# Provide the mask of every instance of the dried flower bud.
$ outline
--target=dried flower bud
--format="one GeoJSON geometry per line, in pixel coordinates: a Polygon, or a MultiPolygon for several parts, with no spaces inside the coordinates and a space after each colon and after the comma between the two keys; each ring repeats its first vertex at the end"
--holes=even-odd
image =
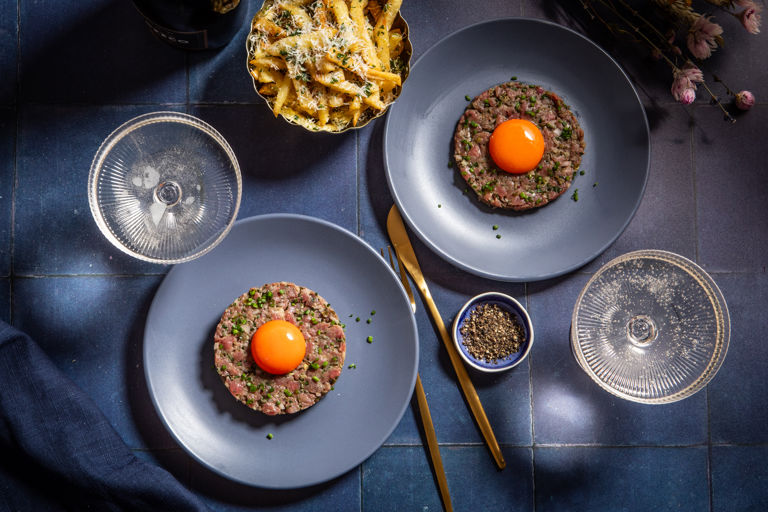
{"type": "Polygon", "coordinates": [[[696,95],[694,89],[689,88],[682,91],[679,98],[680,103],[685,104],[683,105],[688,105],[694,102],[696,95]]]}
{"type": "Polygon", "coordinates": [[[761,17],[759,13],[759,6],[750,1],[751,2],[742,2],[745,9],[736,15],[746,30],[751,34],[758,34],[760,30],[761,17]]]}
{"type": "Polygon", "coordinates": [[[683,68],[676,69],[673,74],[673,83],[671,89],[671,93],[675,99],[683,104],[691,104],[695,99],[696,83],[703,83],[703,72],[689,61],[683,68]]]}
{"type": "Polygon", "coordinates": [[[710,57],[713,50],[717,48],[717,39],[722,35],[723,31],[721,26],[710,21],[710,16],[699,15],[690,27],[687,38],[687,46],[692,55],[699,59],[704,59],[710,57]]]}
{"type": "Polygon", "coordinates": [[[736,94],[735,99],[737,108],[741,110],[749,110],[754,104],[755,100],[754,95],[749,91],[745,90],[736,94]]]}

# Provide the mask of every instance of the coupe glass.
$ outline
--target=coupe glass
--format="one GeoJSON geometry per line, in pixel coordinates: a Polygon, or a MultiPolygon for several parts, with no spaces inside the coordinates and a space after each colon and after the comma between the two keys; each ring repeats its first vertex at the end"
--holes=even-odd
{"type": "Polygon", "coordinates": [[[703,388],[717,373],[726,355],[730,337],[730,322],[728,310],[722,294],[710,276],[692,261],[670,252],[655,250],[643,250],[629,253],[610,261],[591,278],[579,296],[573,312],[571,331],[571,344],[575,358],[584,371],[602,388],[622,398],[636,402],[656,404],[672,402],[688,397],[703,388]]]}
{"type": "Polygon", "coordinates": [[[174,112],[157,112],[137,117],[120,126],[103,142],[93,160],[89,178],[89,202],[92,214],[102,233],[119,249],[141,260],[166,264],[184,262],[200,256],[216,246],[228,233],[237,215],[240,203],[242,182],[239,165],[234,153],[224,138],[210,125],[190,115],[174,112]]]}

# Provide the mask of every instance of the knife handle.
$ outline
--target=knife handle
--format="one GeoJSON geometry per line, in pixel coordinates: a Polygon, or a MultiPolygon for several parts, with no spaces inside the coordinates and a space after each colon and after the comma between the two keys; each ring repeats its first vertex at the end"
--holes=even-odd
{"type": "Polygon", "coordinates": [[[450,337],[428,289],[425,284],[419,287],[425,298],[426,304],[436,325],[458,378],[461,388],[484,438],[490,450],[499,469],[504,469],[506,464],[499,445],[497,441],[478,395],[457,350],[450,337]]]}

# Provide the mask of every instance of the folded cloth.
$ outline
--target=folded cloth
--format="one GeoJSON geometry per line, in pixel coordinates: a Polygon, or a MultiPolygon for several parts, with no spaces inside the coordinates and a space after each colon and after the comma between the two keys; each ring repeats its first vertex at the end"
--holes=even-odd
{"type": "Polygon", "coordinates": [[[192,511],[207,510],[201,500],[177,481],[171,474],[159,467],[138,459],[125,444],[92,400],[58,369],[30,337],[0,320],[0,510],[91,510],[192,511]]]}

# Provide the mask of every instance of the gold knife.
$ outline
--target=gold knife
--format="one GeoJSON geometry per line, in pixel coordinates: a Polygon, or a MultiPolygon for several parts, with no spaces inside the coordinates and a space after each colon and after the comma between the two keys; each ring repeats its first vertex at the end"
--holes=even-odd
{"type": "Polygon", "coordinates": [[[458,378],[463,393],[485,440],[499,468],[502,469],[507,465],[476,391],[453,343],[446,329],[439,312],[429,291],[408,236],[405,226],[397,208],[393,205],[388,215],[387,222],[387,230],[398,257],[409,273],[420,291],[436,325],[458,378]]]}

